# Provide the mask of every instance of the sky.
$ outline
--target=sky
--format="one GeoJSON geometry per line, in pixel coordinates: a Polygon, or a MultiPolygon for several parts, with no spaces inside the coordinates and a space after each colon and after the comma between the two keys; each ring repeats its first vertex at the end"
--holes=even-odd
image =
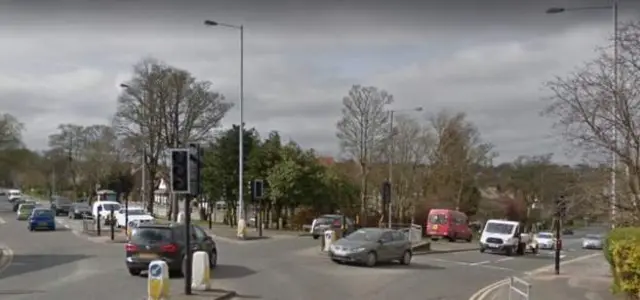
{"type": "MultiPolygon", "coordinates": [[[[189,71],[199,80],[207,80],[235,106],[222,121],[225,128],[239,122],[239,31],[228,28],[203,26],[203,20],[209,20],[245,26],[245,93],[244,108],[246,126],[256,128],[264,135],[274,130],[308,148],[314,148],[323,155],[342,156],[336,136],[336,124],[341,116],[342,99],[352,85],[376,86],[393,94],[396,102],[389,109],[400,110],[422,106],[423,112],[412,115],[422,120],[442,110],[467,113],[468,117],[479,129],[484,140],[495,145],[499,162],[512,160],[521,155],[553,153],[556,160],[568,162],[574,159],[551,126],[554,120],[540,115],[549,94],[542,84],[557,75],[562,76],[596,56],[595,47],[606,46],[613,29],[611,10],[585,10],[553,15],[543,13],[550,7],[580,7],[610,4],[609,0],[454,0],[444,1],[252,0],[171,1],[165,0],[0,0],[0,111],[13,114],[25,124],[24,141],[29,148],[47,149],[47,138],[61,122],[84,125],[109,124],[116,109],[116,99],[121,90],[119,84],[131,78],[133,65],[148,56],[189,71]]],[[[620,0],[620,20],[629,21],[640,12],[640,1],[620,0]]]]}

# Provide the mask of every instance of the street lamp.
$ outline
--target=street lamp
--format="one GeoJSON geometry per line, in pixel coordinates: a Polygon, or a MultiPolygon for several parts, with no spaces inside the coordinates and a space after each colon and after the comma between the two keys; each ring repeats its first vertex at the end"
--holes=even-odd
{"type": "Polygon", "coordinates": [[[239,183],[238,190],[238,207],[237,211],[238,227],[238,236],[244,238],[244,228],[245,224],[244,215],[244,209],[243,190],[244,186],[243,181],[243,165],[244,157],[243,144],[244,122],[244,43],[244,29],[243,25],[236,25],[218,22],[210,20],[205,20],[203,25],[210,26],[217,26],[230,28],[239,30],[240,34],[240,103],[239,107],[240,113],[239,140],[238,163],[239,172],[238,179],[239,183]]]}
{"type": "MultiPolygon", "coordinates": [[[[397,112],[419,112],[423,111],[423,107],[414,107],[416,108],[409,109],[393,110],[389,110],[389,137],[388,170],[388,181],[392,188],[393,186],[392,180],[393,170],[393,156],[395,147],[394,146],[394,134],[393,130],[394,114],[397,112]]],[[[392,202],[390,197],[388,205],[388,227],[392,229],[392,202]]],[[[391,187],[391,191],[393,190],[391,187]]]]}
{"type": "MultiPolygon", "coordinates": [[[[546,10],[546,14],[555,14],[573,11],[594,10],[612,10],[613,15],[612,17],[614,36],[613,63],[613,82],[614,86],[612,94],[613,104],[612,113],[614,117],[617,115],[618,98],[619,77],[618,66],[619,58],[618,15],[618,0],[613,0],[611,5],[601,6],[596,6],[574,7],[569,8],[557,7],[550,8],[546,10]]],[[[615,220],[617,208],[616,181],[616,172],[618,159],[615,151],[612,151],[612,165],[610,177],[611,209],[612,228],[615,228],[615,220]]],[[[613,125],[612,130],[614,142],[614,150],[618,145],[618,139],[617,128],[613,125]]]]}

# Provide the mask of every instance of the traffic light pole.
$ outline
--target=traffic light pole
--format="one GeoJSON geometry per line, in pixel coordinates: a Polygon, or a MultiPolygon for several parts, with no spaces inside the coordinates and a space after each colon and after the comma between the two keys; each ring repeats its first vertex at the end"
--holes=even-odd
{"type": "Polygon", "coordinates": [[[185,267],[184,282],[185,280],[184,292],[187,296],[192,294],[191,284],[192,282],[192,253],[193,255],[191,244],[191,217],[190,204],[192,199],[191,195],[187,194],[184,200],[184,211],[185,215],[184,219],[185,227],[185,247],[187,247],[186,255],[185,260],[185,267]]]}
{"type": "Polygon", "coordinates": [[[561,238],[561,225],[562,223],[560,218],[556,218],[556,235],[555,256],[555,274],[558,275],[560,274],[560,258],[562,241],[561,238]]]}

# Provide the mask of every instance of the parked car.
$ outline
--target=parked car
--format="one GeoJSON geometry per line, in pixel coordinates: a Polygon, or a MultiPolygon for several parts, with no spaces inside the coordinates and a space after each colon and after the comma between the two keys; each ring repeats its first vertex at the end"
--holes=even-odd
{"type": "Polygon", "coordinates": [[[13,209],[12,207],[13,212],[17,212],[21,204],[26,203],[30,203],[34,205],[36,205],[37,204],[33,201],[29,200],[25,198],[15,198],[13,204],[12,202],[13,207],[13,209]]]}
{"type": "Polygon", "coordinates": [[[325,230],[333,229],[338,230],[342,228],[342,221],[344,217],[346,220],[346,228],[348,233],[355,231],[355,224],[351,218],[338,214],[327,214],[319,217],[313,220],[310,231],[312,235],[313,239],[317,239],[324,234],[325,230]]]}
{"type": "Polygon", "coordinates": [[[329,256],[334,262],[341,263],[362,263],[369,267],[373,267],[379,262],[398,261],[402,264],[409,265],[412,257],[411,243],[403,233],[397,230],[380,228],[362,228],[345,237],[340,239],[331,245],[329,251],[329,256]]]}
{"type": "Polygon", "coordinates": [[[70,199],[58,196],[52,196],[50,203],[51,201],[50,207],[53,212],[54,210],[55,216],[64,215],[68,215],[73,203],[70,199]]]}
{"type": "Polygon", "coordinates": [[[78,202],[80,203],[73,203],[71,207],[69,208],[68,217],[71,219],[88,218],[92,217],[91,206],[90,208],[89,204],[82,202],[78,202]]]}
{"type": "Polygon", "coordinates": [[[172,274],[183,275],[185,271],[185,259],[187,251],[204,251],[209,253],[209,263],[211,268],[215,268],[217,264],[218,250],[215,242],[211,236],[207,235],[203,229],[196,225],[192,225],[191,230],[191,239],[192,245],[188,246],[184,245],[184,240],[185,224],[179,223],[170,223],[168,224],[142,224],[132,230],[131,238],[125,246],[125,250],[126,256],[125,261],[130,274],[135,276],[140,274],[143,270],[147,270],[150,262],[154,260],[161,259],[167,263],[172,274]]]}
{"type": "Polygon", "coordinates": [[[53,210],[45,208],[35,208],[28,219],[28,227],[29,231],[33,231],[41,229],[46,229],[52,231],[56,231],[55,218],[55,214],[53,210]]]}
{"type": "Polygon", "coordinates": [[[582,243],[582,248],[585,249],[603,249],[603,247],[604,241],[603,243],[604,238],[602,235],[596,234],[588,234],[583,238],[582,243]]]}
{"type": "Polygon", "coordinates": [[[468,219],[465,213],[448,209],[431,209],[428,216],[426,224],[426,233],[432,240],[436,240],[443,238],[453,242],[459,239],[462,239],[468,242],[471,242],[473,238],[473,233],[468,224],[468,219]]]}

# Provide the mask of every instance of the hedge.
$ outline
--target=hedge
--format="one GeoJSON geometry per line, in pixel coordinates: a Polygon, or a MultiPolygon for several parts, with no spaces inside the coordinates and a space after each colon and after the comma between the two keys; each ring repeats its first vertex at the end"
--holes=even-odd
{"type": "Polygon", "coordinates": [[[616,293],[622,293],[630,299],[640,299],[640,227],[628,227],[626,228],[618,228],[611,231],[607,237],[605,242],[604,253],[611,266],[614,281],[611,289],[616,293]]]}

